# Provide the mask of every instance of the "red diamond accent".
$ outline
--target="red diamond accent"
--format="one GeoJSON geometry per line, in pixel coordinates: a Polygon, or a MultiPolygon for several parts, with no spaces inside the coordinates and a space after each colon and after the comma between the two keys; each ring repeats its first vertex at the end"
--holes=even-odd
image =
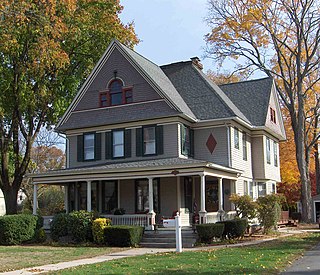
{"type": "Polygon", "coordinates": [[[217,144],[217,142],[211,133],[206,143],[206,145],[211,154],[212,154],[215,149],[215,148],[217,144]]]}

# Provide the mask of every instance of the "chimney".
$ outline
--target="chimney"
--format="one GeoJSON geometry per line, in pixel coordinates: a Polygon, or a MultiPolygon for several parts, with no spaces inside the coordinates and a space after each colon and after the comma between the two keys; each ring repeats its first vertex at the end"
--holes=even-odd
{"type": "Polygon", "coordinates": [[[190,58],[192,62],[198,69],[202,70],[203,69],[203,65],[201,63],[199,58],[197,57],[194,57],[190,58]]]}

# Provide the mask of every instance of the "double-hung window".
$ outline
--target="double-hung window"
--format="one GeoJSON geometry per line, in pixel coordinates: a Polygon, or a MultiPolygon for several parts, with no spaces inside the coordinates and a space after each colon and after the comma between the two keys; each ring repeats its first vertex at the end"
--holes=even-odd
{"type": "Polygon", "coordinates": [[[143,130],[143,154],[146,155],[151,155],[156,154],[156,128],[155,126],[151,126],[149,127],[144,127],[143,130]]]}
{"type": "Polygon", "coordinates": [[[84,156],[83,154],[84,160],[94,160],[95,158],[95,134],[93,133],[89,133],[91,134],[84,134],[83,139],[83,148],[84,156]]]}
{"type": "Polygon", "coordinates": [[[265,196],[266,194],[266,183],[264,182],[258,182],[258,197],[265,196]]]}
{"type": "Polygon", "coordinates": [[[271,162],[271,150],[270,146],[271,148],[271,143],[270,138],[267,137],[266,140],[266,153],[267,163],[270,164],[271,162]]]}
{"type": "Polygon", "coordinates": [[[116,158],[120,157],[124,157],[124,131],[122,130],[116,130],[112,132],[112,149],[113,157],[116,158]]]}
{"type": "Polygon", "coordinates": [[[273,143],[274,155],[274,166],[276,166],[277,168],[278,164],[278,150],[277,143],[275,142],[273,143]]]}
{"type": "Polygon", "coordinates": [[[247,137],[245,132],[243,132],[242,134],[242,138],[243,154],[243,160],[247,160],[247,137]]]}
{"type": "Polygon", "coordinates": [[[234,128],[234,147],[237,149],[239,149],[239,130],[236,128],[234,128]]]}

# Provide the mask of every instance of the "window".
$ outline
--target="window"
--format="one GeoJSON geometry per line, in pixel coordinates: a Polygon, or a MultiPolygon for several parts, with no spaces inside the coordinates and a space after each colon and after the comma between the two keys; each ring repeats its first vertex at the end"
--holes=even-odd
{"type": "Polygon", "coordinates": [[[154,126],[150,127],[147,127],[143,128],[143,154],[145,155],[149,155],[156,154],[156,131],[154,126]]]}
{"type": "Polygon", "coordinates": [[[243,154],[243,160],[247,160],[247,142],[246,133],[243,132],[242,134],[242,138],[243,154]]]}
{"type": "Polygon", "coordinates": [[[276,123],[276,115],[275,111],[271,106],[270,109],[270,120],[274,123],[276,123]]]}
{"type": "Polygon", "coordinates": [[[255,187],[255,183],[254,182],[250,182],[249,185],[249,194],[251,198],[254,198],[254,194],[255,192],[254,191],[255,187]]]}
{"type": "Polygon", "coordinates": [[[89,133],[91,134],[84,134],[84,140],[83,138],[84,145],[83,143],[84,155],[84,160],[94,160],[95,158],[95,134],[93,133],[89,133]]]}
{"type": "Polygon", "coordinates": [[[184,205],[186,212],[187,213],[191,213],[193,212],[192,201],[192,178],[190,177],[184,177],[184,205]]]}
{"type": "Polygon", "coordinates": [[[271,191],[272,193],[276,193],[276,183],[272,183],[271,188],[273,189],[271,191]]]}
{"type": "Polygon", "coordinates": [[[102,213],[106,213],[109,214],[113,212],[113,210],[117,208],[118,206],[118,185],[116,181],[103,181],[101,182],[102,186],[102,213]]]}
{"type": "Polygon", "coordinates": [[[264,182],[258,182],[258,197],[265,196],[266,194],[266,183],[264,182]]]}
{"type": "MultiPolygon", "coordinates": [[[[148,180],[137,180],[136,183],[136,212],[139,213],[145,213],[149,211],[149,189],[148,180]]],[[[154,211],[157,213],[161,212],[160,211],[160,206],[159,201],[160,203],[159,192],[159,179],[154,179],[153,182],[153,201],[154,211]]]]}
{"type": "Polygon", "coordinates": [[[277,143],[275,142],[273,143],[274,155],[274,166],[276,166],[277,168],[278,164],[278,150],[277,143]]]}
{"type": "Polygon", "coordinates": [[[237,149],[239,149],[239,130],[236,128],[234,128],[234,147],[237,149]]]}
{"type": "Polygon", "coordinates": [[[112,140],[113,155],[111,155],[115,158],[120,157],[124,157],[124,131],[122,130],[117,130],[112,132],[112,136],[113,142],[112,140]]]}
{"type": "Polygon", "coordinates": [[[248,181],[244,180],[243,183],[244,196],[245,195],[251,195],[249,194],[248,185],[248,181]]]}
{"type": "Polygon", "coordinates": [[[187,126],[183,125],[181,125],[181,153],[184,155],[189,156],[190,154],[191,145],[190,140],[190,130],[187,126]]]}
{"type": "Polygon", "coordinates": [[[118,105],[132,103],[133,101],[133,97],[132,88],[130,87],[123,87],[123,83],[120,79],[116,79],[110,82],[107,90],[103,92],[100,93],[100,107],[104,107],[118,105]]]}
{"type": "Polygon", "coordinates": [[[268,138],[266,138],[266,151],[267,163],[270,164],[271,162],[271,154],[270,150],[271,152],[270,139],[268,138]]]}

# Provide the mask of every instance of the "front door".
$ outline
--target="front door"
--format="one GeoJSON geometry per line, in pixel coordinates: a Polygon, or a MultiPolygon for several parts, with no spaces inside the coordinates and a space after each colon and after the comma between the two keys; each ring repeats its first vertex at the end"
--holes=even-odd
{"type": "Polygon", "coordinates": [[[217,204],[219,203],[218,198],[218,181],[216,180],[211,180],[206,182],[206,186],[205,190],[206,196],[206,211],[209,212],[217,212],[218,210],[219,205],[217,204]]]}

